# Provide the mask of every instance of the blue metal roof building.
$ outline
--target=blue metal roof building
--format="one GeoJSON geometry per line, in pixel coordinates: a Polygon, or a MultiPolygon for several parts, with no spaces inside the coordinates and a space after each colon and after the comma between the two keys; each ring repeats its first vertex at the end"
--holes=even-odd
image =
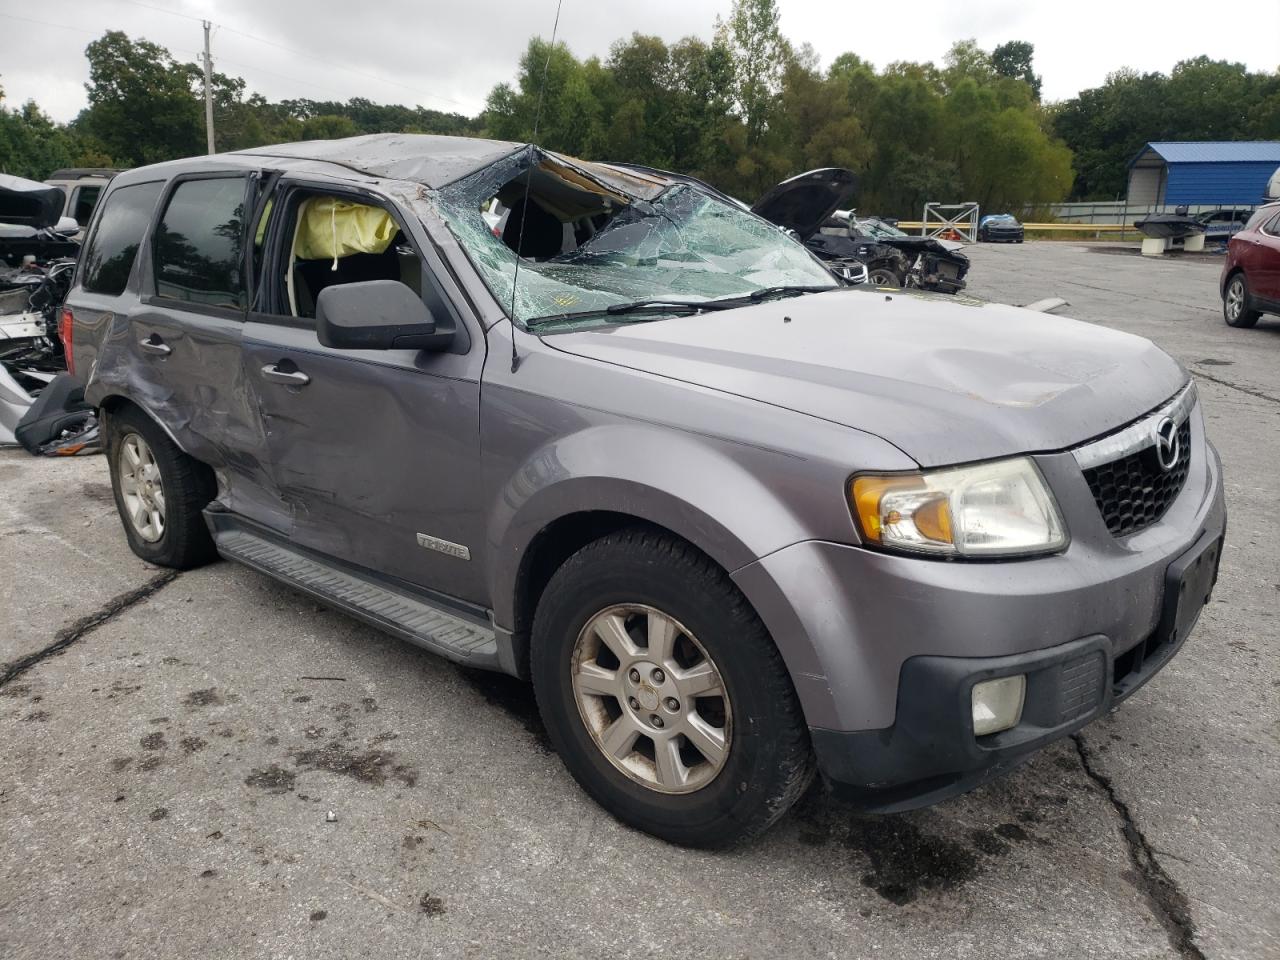
{"type": "Polygon", "coordinates": [[[1238,142],[1149,142],[1129,163],[1128,201],[1130,205],[1164,204],[1253,206],[1262,202],[1268,180],[1280,165],[1280,141],[1242,141],[1238,142]]]}

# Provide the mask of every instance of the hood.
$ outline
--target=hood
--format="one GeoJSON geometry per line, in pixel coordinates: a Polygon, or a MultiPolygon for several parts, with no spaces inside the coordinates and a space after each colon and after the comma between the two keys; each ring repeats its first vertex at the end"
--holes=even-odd
{"type": "Polygon", "coordinates": [[[914,253],[929,252],[941,255],[946,255],[953,259],[968,261],[967,256],[962,252],[964,244],[954,241],[930,237],[878,237],[878,242],[891,246],[904,252],[914,253]]]}
{"type": "Polygon", "coordinates": [[[751,212],[785,229],[793,230],[803,242],[817,232],[822,225],[839,208],[845,205],[855,192],[857,177],[852,171],[841,168],[822,168],[797,175],[774,186],[751,207],[751,212]]]}
{"type": "Polygon", "coordinates": [[[547,336],[546,343],[567,352],[769,403],[883,437],[926,467],[1068,448],[1129,423],[1173,395],[1188,379],[1180,365],[1146,339],[1081,322],[1019,308],[917,294],[893,294],[845,289],[729,311],[547,336]]]}
{"type": "Polygon", "coordinates": [[[65,201],[65,195],[61,188],[9,175],[0,174],[0,223],[19,225],[35,228],[46,228],[56,226],[61,216],[65,201]]]}

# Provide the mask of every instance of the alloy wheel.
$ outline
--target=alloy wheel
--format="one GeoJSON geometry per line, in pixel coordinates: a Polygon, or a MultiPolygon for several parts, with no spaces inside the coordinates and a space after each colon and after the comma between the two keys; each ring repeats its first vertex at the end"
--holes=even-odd
{"type": "Polygon", "coordinates": [[[1226,311],[1228,319],[1234,321],[1239,319],[1244,309],[1244,284],[1238,276],[1230,282],[1227,290],[1226,311]]]}
{"type": "Polygon", "coordinates": [[[617,769],[647,788],[665,794],[691,793],[707,785],[721,772],[732,746],[732,714],[727,691],[718,668],[695,637],[678,621],[652,606],[623,603],[605,608],[590,618],[578,636],[571,661],[572,689],[579,713],[597,748],[617,769]]]}
{"type": "Polygon", "coordinates": [[[165,499],[160,470],[151,449],[144,438],[136,433],[127,433],[122,440],[118,469],[119,487],[127,518],[136,534],[146,542],[157,542],[163,537],[165,526],[165,499]]]}

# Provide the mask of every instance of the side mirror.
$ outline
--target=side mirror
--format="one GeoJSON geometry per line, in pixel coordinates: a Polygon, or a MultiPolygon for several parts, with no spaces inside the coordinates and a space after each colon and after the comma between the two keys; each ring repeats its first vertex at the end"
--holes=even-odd
{"type": "Polygon", "coordinates": [[[60,235],[71,236],[79,232],[81,228],[77,221],[73,218],[68,216],[64,216],[59,218],[58,222],[54,228],[54,232],[60,235]]]}
{"type": "Polygon", "coordinates": [[[446,349],[454,338],[451,330],[438,332],[431,312],[418,295],[405,284],[394,280],[374,280],[329,286],[321,291],[316,302],[316,329],[320,344],[337,349],[363,350],[410,349],[437,351],[446,349]]]}

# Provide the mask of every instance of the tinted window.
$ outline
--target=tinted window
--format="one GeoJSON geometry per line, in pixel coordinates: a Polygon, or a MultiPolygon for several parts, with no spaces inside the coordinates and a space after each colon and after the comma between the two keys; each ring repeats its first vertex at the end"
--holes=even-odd
{"type": "Polygon", "coordinates": [[[87,225],[89,221],[100,194],[101,186],[82,186],[77,192],[74,203],[74,207],[70,215],[82,226],[87,225]]]}
{"type": "Polygon", "coordinates": [[[193,180],[181,183],[176,189],[157,228],[154,245],[158,296],[195,303],[242,309],[246,306],[241,265],[241,252],[246,181],[243,177],[193,180]]]}
{"type": "Polygon", "coordinates": [[[162,182],[157,181],[118,188],[110,193],[83,254],[82,286],[86,291],[117,296],[124,291],[136,254],[162,188],[162,182]]]}

